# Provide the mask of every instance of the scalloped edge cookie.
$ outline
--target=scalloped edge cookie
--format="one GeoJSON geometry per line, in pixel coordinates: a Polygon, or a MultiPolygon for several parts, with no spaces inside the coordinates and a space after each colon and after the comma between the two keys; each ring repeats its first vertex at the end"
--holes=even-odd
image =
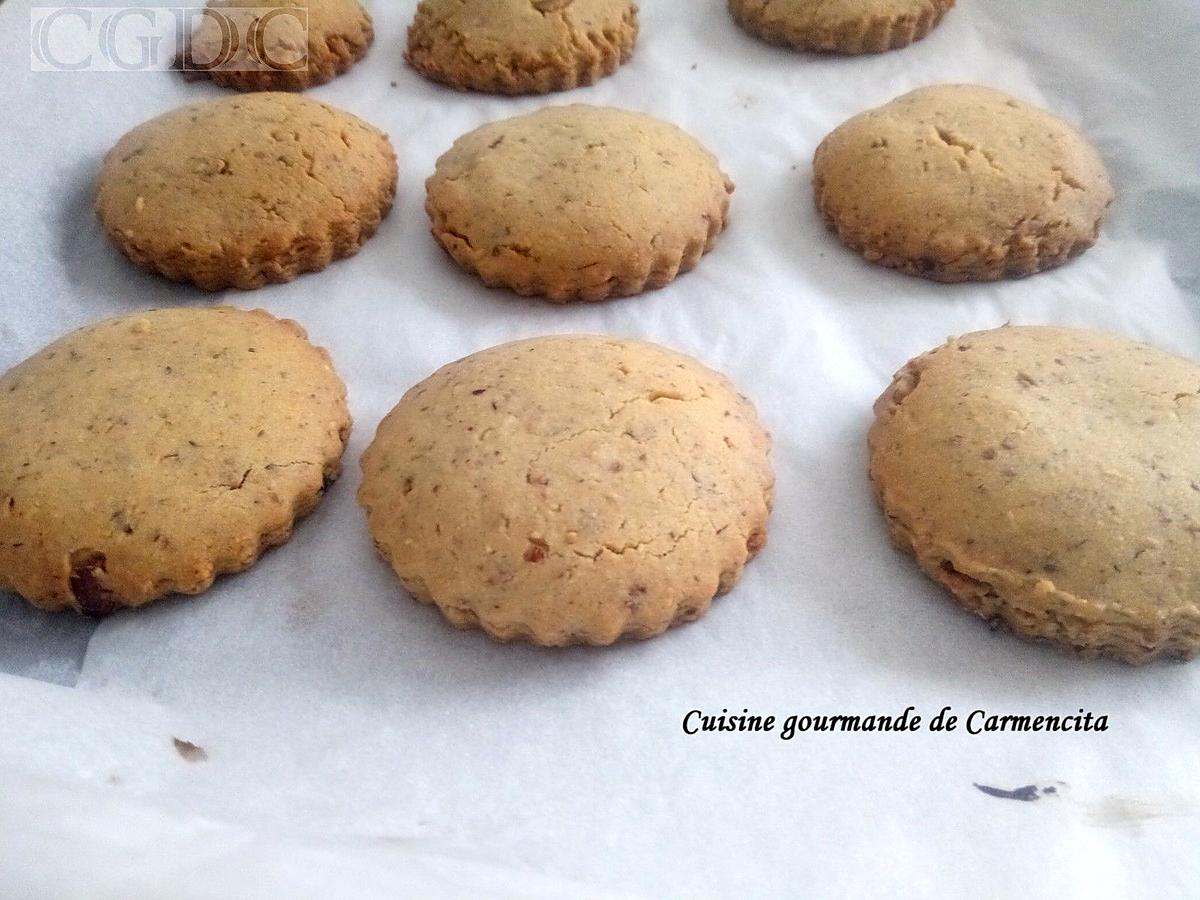
{"type": "Polygon", "coordinates": [[[360,462],[363,474],[358,494],[376,548],[414,600],[433,605],[457,628],[479,628],[498,641],[524,640],[544,646],[607,645],[623,638],[647,639],[704,614],[714,598],[729,591],[765,544],[775,482],[770,460],[771,440],[752,405],[726,378],[689,356],[646,342],[593,335],[556,335],[497,345],[446,365],[409,390],[382,422],[360,462]]]}
{"type": "Polygon", "coordinates": [[[786,12],[772,11],[769,0],[729,0],[728,5],[732,17],[745,31],[766,42],[799,50],[838,53],[850,55],[869,54],[904,48],[927,36],[955,4],[955,0],[913,0],[914,11],[910,13],[889,13],[880,8],[884,5],[865,0],[861,14],[832,22],[820,19],[813,12],[811,21],[797,16],[789,18],[786,12]]]}
{"type": "Polygon", "coordinates": [[[694,268],[726,228],[734,185],[715,158],[696,138],[674,125],[647,115],[613,107],[576,104],[550,107],[483,125],[460,137],[438,161],[426,184],[426,209],[435,239],[462,268],[480,278],[487,286],[507,288],[522,296],[538,296],[553,302],[598,301],[660,288],[694,268]],[[686,170],[692,175],[648,209],[620,200],[625,191],[652,194],[656,187],[645,183],[659,164],[664,178],[686,170]],[[605,152],[609,141],[628,139],[616,152],[633,154],[635,159],[617,164],[616,175],[587,154],[605,152]],[[550,137],[575,128],[566,155],[549,156],[550,137]],[[604,205],[615,195],[609,217],[595,220],[593,199],[604,205]],[[587,236],[564,247],[560,235],[581,228],[587,236]],[[497,153],[509,154],[515,145],[522,148],[516,157],[497,158],[497,153]],[[519,187],[522,177],[538,179],[526,188],[519,187]],[[557,171],[568,172],[559,185],[557,171]]]}
{"type": "Polygon", "coordinates": [[[989,87],[970,84],[935,84],[906,93],[883,105],[853,116],[826,136],[814,153],[812,179],[813,200],[829,231],[870,262],[911,275],[945,283],[1021,278],[1063,265],[1095,245],[1115,194],[1102,157],[1080,132],[1054,114],[989,87]]]}
{"type": "MultiPolygon", "coordinates": [[[[990,357],[997,374],[1010,374],[1019,391],[1044,391],[1039,403],[1054,402],[1054,378],[1076,367],[1099,366],[1127,366],[1133,379],[1141,378],[1151,365],[1174,366],[1189,391],[1165,399],[1168,405],[1196,400],[1190,388],[1200,376],[1200,366],[1150,346],[1108,334],[1047,326],[1007,326],[957,337],[907,362],[874,404],[875,417],[868,434],[871,484],[894,545],[915,559],[921,570],[971,613],[1020,636],[1054,644],[1085,658],[1111,657],[1134,665],[1161,658],[1189,660],[1200,652],[1200,616],[1194,604],[1181,600],[1172,608],[1156,608],[1141,600],[1141,592],[1127,600],[1082,596],[1061,588],[1063,571],[1085,563],[1072,556],[1088,543],[1088,534],[1074,532],[1060,545],[1039,542],[1036,554],[1021,546],[1013,535],[995,538],[995,529],[981,528],[963,540],[960,525],[955,533],[923,503],[921,462],[896,449],[895,430],[935,428],[922,417],[904,416],[905,402],[927,384],[926,374],[941,363],[936,384],[946,403],[965,403],[1001,389],[999,377],[978,381],[972,395],[960,384],[948,383],[958,356],[972,352],[990,357]],[[1012,560],[1006,567],[995,567],[994,559],[1007,556],[1012,560]]],[[[1020,430],[1005,434],[1009,424],[997,420],[997,409],[1011,405],[997,399],[978,416],[965,409],[956,410],[954,431],[944,452],[959,453],[981,467],[962,499],[963,510],[992,506],[998,516],[1007,507],[989,498],[997,483],[986,474],[994,467],[1009,479],[1072,480],[1060,472],[1088,464],[1077,456],[1028,456],[1020,430]]],[[[1128,523],[1096,521],[1095,528],[1125,527],[1131,546],[1151,547],[1172,527],[1185,547],[1191,544],[1200,528],[1177,509],[1155,511],[1157,536],[1128,523]]],[[[1103,415],[1097,413],[1095,421],[1123,417],[1107,395],[1103,415]]],[[[1169,462],[1155,460],[1150,479],[1171,476],[1169,462]]],[[[1127,417],[1136,420],[1153,413],[1138,400],[1127,417]]],[[[1194,473],[1173,473],[1189,481],[1182,490],[1200,491],[1194,473]]],[[[1098,468],[1092,477],[1121,479],[1121,474],[1098,468]]],[[[1051,431],[1037,446],[1059,447],[1051,431]]],[[[1022,488],[1030,497],[1045,489],[1034,485],[1022,488]]],[[[1007,508],[1008,517],[1024,514],[1017,508],[1007,508]]],[[[1123,451],[1136,460],[1136,446],[1123,451]]],[[[1082,483],[1088,477],[1081,471],[1074,476],[1082,483]]]]}
{"type": "Polygon", "coordinates": [[[272,283],[284,283],[357,253],[391,211],[397,184],[396,155],[385,133],[352,114],[298,94],[258,92],[219,98],[177,108],[145,122],[126,133],[106,156],[98,179],[95,210],[104,229],[123,254],[145,271],[212,291],[233,287],[249,291],[272,283]],[[214,212],[212,204],[227,201],[213,225],[202,218],[214,212]],[[227,192],[225,199],[217,195],[216,185],[227,192]]]}
{"type": "Polygon", "coordinates": [[[0,404],[13,431],[0,441],[0,589],[12,590],[37,607],[50,611],[69,609],[99,617],[123,608],[139,607],[172,593],[197,594],[207,590],[218,576],[249,569],[267,549],[287,542],[297,521],[311,512],[339,473],[351,426],[345,388],[325,349],[312,344],[300,324],[265,312],[224,306],[149,310],[101,321],[64,335],[0,376],[0,404]],[[237,400],[221,396],[221,380],[238,382],[237,400]],[[287,408],[264,417],[257,403],[288,404],[287,408]]]}
{"type": "MultiPolygon", "coordinates": [[[[485,53],[470,51],[467,37],[446,22],[442,12],[443,0],[422,0],[409,27],[405,58],[411,67],[426,78],[461,90],[512,95],[539,94],[569,90],[589,85],[613,73],[632,57],[639,30],[637,5],[629,0],[620,0],[621,15],[606,27],[581,30],[572,22],[569,5],[561,0],[531,0],[533,8],[543,15],[560,18],[570,37],[552,52],[534,51],[521,42],[519,32],[514,31],[510,46],[494,46],[485,53]]],[[[490,3],[498,0],[481,0],[490,3]]]]}
{"type": "MultiPolygon", "coordinates": [[[[211,48],[203,56],[204,61],[220,57],[222,64],[211,67],[200,66],[194,55],[194,47],[199,44],[216,44],[225,39],[223,26],[214,24],[217,11],[222,15],[236,17],[240,7],[248,7],[250,15],[256,16],[267,3],[256,6],[256,0],[209,0],[199,23],[193,30],[174,63],[187,81],[209,80],[219,86],[245,92],[268,91],[301,91],[326,83],[343,74],[365,57],[375,38],[373,21],[368,11],[356,0],[338,0],[339,9],[322,9],[315,23],[311,3],[326,5],[323,0],[309,0],[308,39],[306,65],[302,68],[270,67],[248,57],[241,45],[229,60],[211,48]]],[[[234,22],[239,34],[244,35],[250,27],[234,22]]],[[[281,8],[302,4],[304,0],[280,4],[281,8]]],[[[265,48],[266,57],[271,58],[271,48],[265,48]]],[[[281,55],[288,53],[286,46],[281,55]]]]}

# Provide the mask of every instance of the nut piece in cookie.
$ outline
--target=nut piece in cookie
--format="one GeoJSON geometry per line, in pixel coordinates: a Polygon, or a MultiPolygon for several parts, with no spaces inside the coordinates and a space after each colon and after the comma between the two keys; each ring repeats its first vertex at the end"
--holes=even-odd
{"type": "Polygon", "coordinates": [[[705,613],[714,596],[729,590],[764,543],[774,484],[769,440],[752,406],[726,379],[691,358],[653,344],[595,336],[555,336],[504,344],[447,365],[409,391],[381,424],[362,460],[363,479],[359,494],[375,544],[413,598],[434,605],[457,627],[479,627],[500,641],[523,639],[542,645],[609,644],[622,637],[648,638],[705,613]]]}
{"type": "Polygon", "coordinates": [[[678,127],[642,114],[609,107],[570,105],[549,108],[482,126],[459,138],[438,162],[426,185],[426,206],[435,238],[464,269],[478,275],[487,285],[507,287],[521,294],[562,302],[624,296],[665,285],[695,265],[725,227],[733,185],[710,152],[678,127]]]}
{"type": "Polygon", "coordinates": [[[878,401],[869,439],[871,477],[894,541],[968,610],[1025,636],[1045,639],[1089,655],[1106,655],[1137,664],[1162,656],[1189,658],[1200,649],[1200,460],[1200,365],[1124,338],[1082,330],[1039,326],[1002,328],[962,336],[909,362],[878,401]]]}
{"type": "Polygon", "coordinates": [[[638,32],[638,10],[632,0],[421,0],[408,31],[407,61],[423,76],[459,89],[516,95],[560,91],[590,84],[610,74],[631,57],[638,32]]]}
{"type": "Polygon", "coordinates": [[[14,591],[39,608],[105,615],[123,607],[137,607],[174,592],[194,594],[208,589],[217,575],[246,569],[268,548],[287,541],[295,521],[315,507],[327,483],[337,477],[350,426],[343,385],[324,350],[311,344],[298,324],[257,311],[220,307],[153,310],[101,322],[68,334],[0,376],[0,415],[8,425],[0,434],[0,589],[14,591]]]}
{"type": "Polygon", "coordinates": [[[205,10],[198,19],[176,64],[189,80],[208,78],[218,85],[244,91],[300,91],[329,81],[347,70],[364,57],[374,38],[372,18],[358,0],[208,0],[205,10]]]}
{"type": "Polygon", "coordinates": [[[816,150],[812,169],[815,203],[830,229],[849,247],[874,263],[943,282],[984,281],[1025,276],[1063,264],[1095,244],[1114,193],[1101,155],[1075,129],[1051,114],[990,88],[971,85],[938,85],[913,91],[881,107],[857,115],[833,131],[816,150]]]}
{"type": "Polygon", "coordinates": [[[905,47],[925,37],[954,5],[955,0],[729,0],[729,10],[736,22],[747,32],[765,41],[801,50],[853,54],[876,53],[905,47]]]}
{"type": "Polygon", "coordinates": [[[322,269],[332,261],[355,254],[390,211],[398,178],[395,154],[385,134],[351,114],[295,94],[266,92],[232,96],[185,106],[145,122],[122,137],[106,157],[99,178],[96,211],[104,228],[123,253],[139,266],[175,281],[191,282],[206,290],[258,288],[268,283],[290,281],[300,273],[322,269]]]}

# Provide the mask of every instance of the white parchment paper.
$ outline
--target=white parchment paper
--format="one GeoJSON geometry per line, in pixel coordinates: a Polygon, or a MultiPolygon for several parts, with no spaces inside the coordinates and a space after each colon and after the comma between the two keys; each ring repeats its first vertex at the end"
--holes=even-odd
{"type": "Polygon", "coordinates": [[[403,33],[416,2],[372,2],[378,41],[353,72],[311,92],[388,130],[400,154],[400,190],[393,214],[358,256],[286,285],[213,297],[136,272],[104,239],[91,214],[92,182],[104,151],[131,126],[179,104],[221,92],[170,73],[31,73],[28,0],[0,4],[0,367],[10,366],[73,326],[152,306],[228,302],[298,319],[327,348],[348,384],[356,425],[343,476],[289,544],[199,598],[171,600],[100,624],[31,612],[18,599],[0,595],[0,766],[0,895],[13,897],[822,896],[1168,897],[1200,894],[1199,666],[1089,663],[991,631],[955,606],[889,543],[866,482],[864,437],[872,402],[901,363],[950,335],[1012,321],[1104,327],[1200,357],[1200,131],[1200,8],[1187,0],[964,0],[928,39],[906,50],[858,60],[809,56],[769,47],[738,31],[719,0],[645,0],[636,58],[613,77],[569,95],[516,99],[461,94],[424,82],[402,64],[403,33]],[[498,342],[549,332],[600,332],[646,338],[692,353],[727,373],[754,399],[776,438],[778,497],[767,549],[705,619],[649,642],[559,652],[496,644],[479,634],[457,632],[407,597],[373,551],[355,501],[358,456],[401,393],[443,363],[498,342]],[[662,291],[602,304],[561,308],[486,289],[454,267],[427,234],[422,181],[457,134],[542,104],[579,101],[633,107],[676,122],[708,144],[737,183],[731,228],[696,270],[662,291]],[[810,156],[822,136],[853,113],[938,80],[986,82],[1058,111],[1090,135],[1110,165],[1119,197],[1101,243],[1067,268],[1021,282],[943,287],[866,265],[827,235],[810,201],[810,156]],[[792,713],[898,713],[910,705],[927,718],[948,704],[960,712],[1107,714],[1111,728],[1103,734],[951,734],[683,735],[679,721],[689,709],[792,713]],[[995,799],[972,786],[1057,785],[1035,803],[995,799]],[[203,747],[207,760],[187,762],[173,738],[203,747]]]}

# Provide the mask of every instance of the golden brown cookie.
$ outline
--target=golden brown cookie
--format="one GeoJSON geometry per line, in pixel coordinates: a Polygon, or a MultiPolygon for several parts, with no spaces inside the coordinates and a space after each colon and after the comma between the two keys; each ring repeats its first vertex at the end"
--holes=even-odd
{"type": "Polygon", "coordinates": [[[572,105],[543,108],[533,113],[487,124],[461,137],[437,162],[435,173],[427,180],[427,208],[435,238],[463,268],[480,276],[486,284],[560,302],[623,296],[663,286],[695,265],[726,225],[732,183],[722,172],[714,156],[680,128],[645,115],[609,107],[572,105]]]}
{"type": "Polygon", "coordinates": [[[479,627],[498,640],[526,639],[542,645],[608,644],[624,636],[647,638],[705,613],[713,597],[732,588],[747,561],[764,546],[774,480],[769,460],[769,440],[752,407],[724,378],[691,358],[652,344],[594,336],[557,336],[503,344],[446,366],[410,390],[383,422],[362,460],[363,479],[359,494],[376,546],[415,599],[436,605],[456,627],[479,627]]]}
{"type": "Polygon", "coordinates": [[[924,37],[935,27],[954,4],[955,0],[729,0],[729,9],[733,17],[744,30],[762,40],[803,50],[852,54],[875,53],[905,47],[924,37]]]}
{"type": "Polygon", "coordinates": [[[210,0],[189,37],[178,64],[188,79],[209,78],[218,85],[245,91],[297,91],[332,80],[364,57],[374,38],[372,18],[358,0],[210,0]]]}
{"type": "Polygon", "coordinates": [[[966,335],[908,362],[876,404],[876,420],[870,432],[871,476],[895,542],[967,609],[1023,635],[1047,639],[1089,655],[1106,655],[1137,663],[1161,656],[1192,657],[1200,646],[1200,365],[1150,347],[1108,334],[1054,327],[1010,327],[966,335]]]}
{"type": "Polygon", "coordinates": [[[126,134],[107,155],[100,174],[96,208],[100,221],[122,252],[141,267],[176,281],[189,281],[206,290],[258,288],[270,282],[285,282],[357,252],[391,209],[398,175],[395,156],[386,134],[344,111],[291,93],[256,93],[191,104],[147,121],[126,134]]]}
{"type": "Polygon", "coordinates": [[[421,0],[408,31],[407,61],[423,76],[459,89],[508,94],[527,94],[566,90],[589,84],[611,73],[631,57],[638,30],[637,6],[630,0],[421,0]]]}
{"type": "Polygon", "coordinates": [[[104,321],[68,334],[0,376],[0,537],[0,589],[12,590],[44,610],[72,609],[98,616],[144,604],[173,592],[196,594],[208,588],[218,574],[247,569],[266,548],[286,542],[296,519],[314,509],[326,484],[336,478],[350,426],[343,385],[324,350],[310,344],[298,324],[257,311],[220,307],[154,310],[104,321]]]}
{"type": "Polygon", "coordinates": [[[1029,275],[1062,264],[1093,246],[1114,195],[1103,160],[1083,136],[1055,116],[993,89],[971,85],[938,85],[913,91],[885,105],[854,117],[832,132],[817,149],[812,167],[815,202],[830,229],[868,260],[910,274],[946,282],[985,281],[1029,275]]]}

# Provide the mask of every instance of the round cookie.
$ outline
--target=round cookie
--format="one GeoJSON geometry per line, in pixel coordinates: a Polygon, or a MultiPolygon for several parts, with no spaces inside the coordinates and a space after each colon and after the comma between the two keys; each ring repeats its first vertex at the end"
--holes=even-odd
{"type": "Polygon", "coordinates": [[[421,0],[408,31],[407,62],[423,76],[459,89],[516,95],[566,90],[590,84],[610,74],[631,57],[638,30],[638,8],[632,0],[421,0]]]}
{"type": "Polygon", "coordinates": [[[271,282],[285,282],[357,252],[391,209],[397,178],[396,158],[386,135],[351,114],[294,94],[267,92],[218,99],[185,106],[145,122],[122,137],[104,159],[95,207],[102,225],[123,253],[139,266],[175,281],[188,281],[210,291],[232,286],[250,290],[271,282]]]}
{"type": "Polygon", "coordinates": [[[747,561],[764,546],[774,481],[769,459],[770,440],[749,402],[723,377],[689,357],[652,344],[594,336],[556,336],[500,345],[446,366],[410,390],[386,418],[362,459],[363,479],[359,493],[376,546],[414,598],[437,606],[456,627],[479,627],[498,640],[526,639],[541,645],[608,644],[624,636],[647,638],[705,613],[713,597],[732,588],[747,561]]]}
{"type": "Polygon", "coordinates": [[[1113,190],[1101,156],[1078,132],[1054,116],[993,89],[971,85],[938,85],[917,90],[851,119],[832,132],[816,150],[813,166],[814,201],[829,227],[846,245],[871,261],[910,274],[944,282],[985,281],[1029,275],[1062,264],[1093,246],[1113,197],[1113,190]]]}
{"type": "Polygon", "coordinates": [[[1107,655],[1136,663],[1162,656],[1192,657],[1200,646],[1200,366],[1151,347],[1106,334],[1054,327],[1009,327],[962,336],[909,362],[876,404],[876,419],[870,433],[870,474],[895,542],[968,610],[1026,636],[1047,639],[1089,655],[1107,655]]]}
{"type": "Polygon", "coordinates": [[[726,225],[732,183],[722,172],[714,155],[678,127],[642,114],[609,107],[572,105],[544,108],[530,114],[487,124],[459,138],[440,159],[427,183],[426,207],[435,238],[463,268],[478,275],[487,285],[508,287],[522,295],[543,297],[558,302],[623,296],[662,286],[694,267],[726,225]]]}
{"type": "Polygon", "coordinates": [[[203,15],[198,19],[178,63],[187,79],[208,78],[219,85],[245,91],[298,91],[327,82],[348,70],[365,55],[375,36],[371,17],[358,0],[208,0],[203,15]]]}
{"type": "Polygon", "coordinates": [[[172,592],[195,594],[207,589],[217,575],[246,569],[267,548],[287,541],[296,519],[314,509],[327,483],[337,477],[350,426],[344,388],[324,350],[310,344],[298,324],[257,311],[220,307],[155,310],[100,322],[68,334],[0,376],[0,520],[0,589],[14,591],[42,610],[73,609],[97,616],[142,605],[172,592]]]}
{"type": "Polygon", "coordinates": [[[729,9],[733,17],[744,30],[762,40],[803,50],[854,54],[875,53],[905,47],[923,38],[935,27],[954,4],[955,0],[729,0],[729,9]]]}

